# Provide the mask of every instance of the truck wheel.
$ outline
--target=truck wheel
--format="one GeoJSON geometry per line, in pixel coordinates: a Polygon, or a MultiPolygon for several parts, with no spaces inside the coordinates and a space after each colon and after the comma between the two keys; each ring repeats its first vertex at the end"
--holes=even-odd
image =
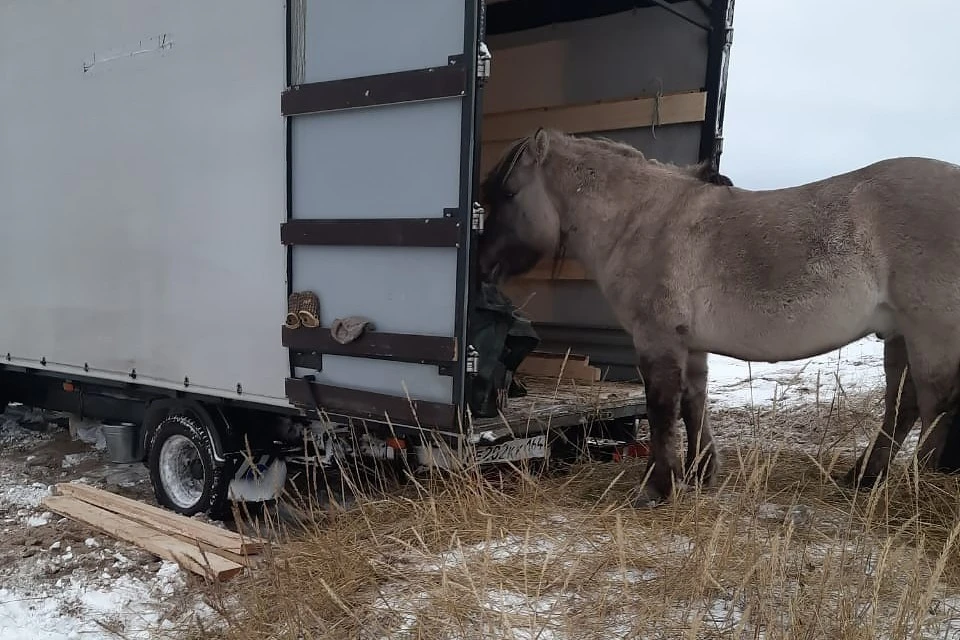
{"type": "Polygon", "coordinates": [[[207,429],[194,419],[183,415],[171,415],[162,420],[155,429],[150,448],[148,466],[157,502],[161,505],[183,515],[189,516],[206,511],[214,518],[221,517],[228,509],[228,489],[231,477],[226,464],[215,460],[213,453],[213,444],[207,429]]]}

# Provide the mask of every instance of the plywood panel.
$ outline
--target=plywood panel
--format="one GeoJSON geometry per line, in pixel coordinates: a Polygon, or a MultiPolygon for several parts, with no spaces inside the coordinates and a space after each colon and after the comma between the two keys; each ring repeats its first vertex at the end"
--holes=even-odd
{"type": "Polygon", "coordinates": [[[686,92],[654,97],[634,97],[621,100],[571,105],[556,105],[548,107],[498,113],[484,113],[482,139],[484,143],[511,141],[533,133],[539,127],[555,128],[568,133],[607,131],[704,121],[707,95],[703,92],[686,92]]]}
{"type": "MultiPolygon", "coordinates": [[[[484,93],[491,109],[499,110],[523,108],[561,103],[575,103],[700,89],[705,81],[708,34],[658,7],[649,7],[582,21],[563,23],[512,33],[489,36],[487,43],[493,54],[493,72],[484,93]],[[523,55],[510,53],[514,48],[525,48],[523,55]],[[560,67],[562,74],[553,70],[547,67],[560,67]]],[[[689,15],[698,15],[701,11],[693,1],[674,5],[689,15]]]]}
{"type": "Polygon", "coordinates": [[[484,89],[484,111],[490,113],[563,104],[568,100],[565,89],[568,64],[567,58],[570,52],[570,43],[564,40],[552,40],[546,42],[492,50],[493,57],[490,77],[484,89]]]}

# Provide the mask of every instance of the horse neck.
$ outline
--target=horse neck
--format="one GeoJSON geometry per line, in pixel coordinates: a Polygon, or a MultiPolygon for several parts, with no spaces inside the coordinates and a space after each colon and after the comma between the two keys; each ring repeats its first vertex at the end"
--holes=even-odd
{"type": "Polygon", "coordinates": [[[673,200],[663,194],[683,190],[689,179],[672,171],[667,167],[638,158],[633,158],[623,155],[612,158],[610,154],[577,148],[575,153],[553,153],[551,170],[560,178],[551,181],[551,196],[560,219],[561,239],[564,249],[594,273],[606,260],[628,226],[635,228],[637,224],[658,225],[663,216],[668,215],[673,200]]]}

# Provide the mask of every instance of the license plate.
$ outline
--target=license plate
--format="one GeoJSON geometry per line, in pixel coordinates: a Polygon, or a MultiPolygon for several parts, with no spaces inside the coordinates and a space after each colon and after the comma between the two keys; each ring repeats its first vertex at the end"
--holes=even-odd
{"type": "Polygon", "coordinates": [[[546,435],[541,435],[531,438],[527,438],[511,440],[501,444],[476,448],[476,458],[478,462],[483,463],[517,461],[532,458],[543,458],[546,454],[547,442],[546,435]]]}

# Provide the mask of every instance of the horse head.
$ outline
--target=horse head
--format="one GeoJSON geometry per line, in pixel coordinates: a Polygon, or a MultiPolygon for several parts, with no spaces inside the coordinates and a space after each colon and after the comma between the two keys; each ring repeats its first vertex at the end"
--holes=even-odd
{"type": "Polygon", "coordinates": [[[511,145],[485,179],[481,187],[481,199],[487,212],[484,229],[479,241],[478,258],[480,277],[484,282],[500,282],[507,278],[528,272],[545,256],[556,251],[560,237],[560,218],[545,187],[543,172],[548,151],[550,134],[541,128],[533,135],[522,139],[511,145]]]}

